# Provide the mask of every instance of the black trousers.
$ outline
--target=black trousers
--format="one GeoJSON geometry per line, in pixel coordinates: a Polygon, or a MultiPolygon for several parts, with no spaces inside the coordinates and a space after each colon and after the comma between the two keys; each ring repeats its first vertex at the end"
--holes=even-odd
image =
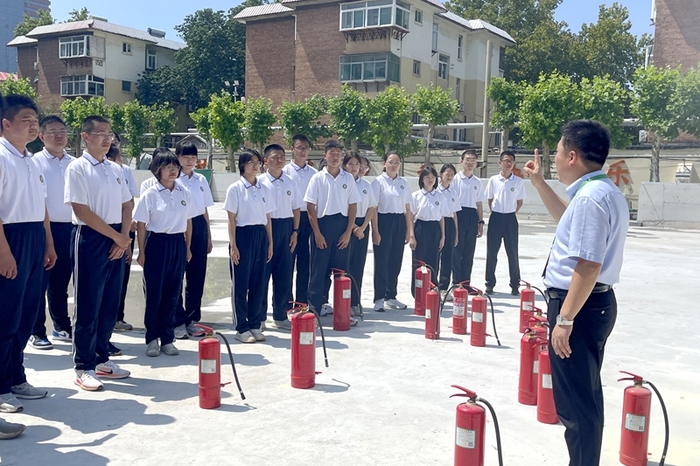
{"type": "Polygon", "coordinates": [[[397,285],[402,263],[406,233],[406,219],[405,214],[380,214],[377,220],[381,241],[379,245],[373,246],[374,256],[374,301],[381,299],[395,299],[397,295],[397,285]]]}
{"type": "Polygon", "coordinates": [[[337,244],[340,238],[347,228],[347,217],[339,214],[318,218],[319,229],[325,239],[327,247],[323,249],[317,249],[315,241],[315,236],[312,231],[311,240],[311,258],[312,264],[308,292],[308,302],[315,310],[320,311],[321,307],[328,299],[328,289],[330,285],[330,274],[332,268],[347,270],[350,256],[350,248],[339,249],[337,244]]]}
{"type": "MultiPolygon", "coordinates": [[[[440,253],[439,246],[441,235],[441,231],[439,221],[429,221],[417,220],[414,225],[414,234],[416,241],[416,247],[412,252],[411,292],[415,298],[415,270],[418,266],[417,261],[425,262],[431,268],[431,275],[433,283],[437,282],[436,272],[437,274],[440,253]]],[[[429,286],[429,283],[422,286],[429,286]]]]}
{"type": "Polygon", "coordinates": [[[68,295],[67,291],[73,268],[70,252],[73,223],[51,222],[50,224],[57,260],[53,268],[49,270],[45,270],[42,279],[41,296],[38,309],[37,318],[30,334],[42,337],[47,337],[45,324],[46,320],[46,302],[48,298],[49,313],[53,323],[54,331],[66,331],[72,335],[70,320],[67,304],[68,295]]]}
{"type": "MultiPolygon", "coordinates": [[[[444,245],[440,253],[439,268],[438,272],[440,276],[435,280],[440,290],[447,290],[450,286],[450,281],[452,274],[452,261],[455,248],[454,245],[456,233],[454,219],[451,217],[444,217],[445,240],[444,245]]],[[[413,276],[415,280],[415,274],[413,276]]]]}
{"type": "Polygon", "coordinates": [[[182,285],[186,262],[186,241],[184,233],[175,234],[159,233],[150,232],[147,237],[144,250],[145,262],[143,270],[143,282],[146,306],[144,320],[146,330],[145,339],[147,344],[159,337],[161,346],[172,343],[174,339],[174,323],[177,304],[182,291],[182,285]]]}
{"type": "Polygon", "coordinates": [[[3,224],[4,233],[17,266],[17,276],[11,280],[0,275],[0,395],[11,392],[11,387],[26,382],[23,364],[24,358],[23,350],[27,342],[35,322],[41,297],[41,288],[44,271],[43,262],[45,251],[45,231],[42,222],[3,224]]]}
{"type": "MultiPolygon", "coordinates": [[[[614,292],[611,288],[608,292],[591,294],[576,317],[569,341],[572,352],[569,358],[562,359],[555,354],[550,344],[549,349],[551,362],[553,391],[557,414],[566,428],[565,437],[570,457],[570,466],[593,466],[599,464],[604,422],[604,406],[600,372],[603,360],[606,341],[614,326],[617,314],[617,305],[614,292]]],[[[565,294],[561,294],[559,298],[549,300],[547,315],[550,327],[554,329],[565,294]]]]}
{"type": "Polygon", "coordinates": [[[181,293],[179,296],[174,324],[176,327],[183,324],[187,325],[193,322],[198,322],[201,318],[201,307],[207,268],[207,255],[209,236],[207,223],[203,214],[192,218],[192,235],[190,249],[192,257],[190,261],[186,263],[185,270],[185,276],[186,282],[184,304],[181,293]]]}
{"type": "Polygon", "coordinates": [[[264,283],[263,300],[261,314],[266,321],[267,313],[267,299],[269,282],[272,277],[273,288],[272,297],[273,320],[283,321],[288,319],[287,312],[291,307],[289,303],[292,298],[292,286],[294,255],[288,247],[293,228],[293,218],[272,219],[273,253],[271,261],[266,264],[264,283]]]}
{"type": "Polygon", "coordinates": [[[264,225],[250,225],[252,226],[236,227],[236,244],[240,254],[239,264],[233,266],[233,278],[234,326],[239,333],[243,333],[252,329],[259,329],[261,323],[265,318],[262,304],[266,288],[264,280],[265,276],[268,246],[267,232],[264,225]]]}
{"type": "MultiPolygon", "coordinates": [[[[74,263],[73,278],[75,303],[73,317],[73,357],[76,370],[94,370],[97,364],[103,363],[109,360],[108,342],[116,322],[125,262],[123,258],[116,260],[109,260],[109,252],[114,242],[107,237],[84,225],[78,225],[74,229],[71,251],[74,263]]],[[[112,228],[117,231],[121,231],[121,225],[113,224],[112,228]]]]}
{"type": "MultiPolygon", "coordinates": [[[[369,240],[371,233],[369,227],[365,231],[365,236],[360,240],[353,234],[350,242],[349,263],[347,271],[351,276],[354,284],[351,288],[351,306],[356,306],[360,304],[362,284],[367,255],[369,240]]],[[[361,225],[365,222],[365,217],[358,217],[355,221],[356,225],[361,225]]]]}
{"type": "Polygon", "coordinates": [[[501,243],[503,241],[508,259],[509,267],[510,284],[511,288],[518,288],[520,281],[520,272],[518,254],[518,223],[516,213],[511,213],[505,214],[492,212],[488,222],[487,237],[486,283],[486,287],[494,287],[496,283],[495,271],[497,262],[497,258],[501,243]]]}
{"type": "Polygon", "coordinates": [[[459,238],[458,245],[454,248],[452,268],[453,272],[453,284],[457,284],[462,282],[471,280],[478,230],[478,214],[475,208],[464,207],[457,213],[458,219],[458,234],[459,238]]]}
{"type": "Polygon", "coordinates": [[[311,237],[311,229],[307,212],[301,211],[297,246],[294,253],[294,258],[296,265],[296,278],[294,300],[303,303],[308,303],[308,289],[310,277],[311,237]]]}
{"type": "MultiPolygon", "coordinates": [[[[129,278],[130,278],[131,263],[126,261],[127,257],[124,257],[125,262],[123,278],[120,298],[118,310],[117,315],[117,321],[125,321],[125,302],[128,289],[129,278]]],[[[129,235],[131,239],[131,251],[133,257],[133,250],[135,239],[135,232],[130,232],[129,235]]]]}

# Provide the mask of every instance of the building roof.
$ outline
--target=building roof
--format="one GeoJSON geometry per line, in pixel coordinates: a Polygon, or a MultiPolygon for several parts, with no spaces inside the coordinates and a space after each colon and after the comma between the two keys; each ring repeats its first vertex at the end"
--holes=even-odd
{"type": "Polygon", "coordinates": [[[148,32],[139,30],[92,18],[87,20],[59,23],[36,27],[25,36],[32,38],[37,38],[43,36],[71,32],[76,32],[88,30],[97,30],[109,33],[137,39],[154,44],[161,47],[173,50],[178,50],[185,47],[186,44],[179,42],[151,36],[148,32]]]}
{"type": "Polygon", "coordinates": [[[473,30],[486,30],[501,37],[506,40],[515,44],[515,40],[505,31],[487,22],[480,19],[470,20],[465,19],[451,12],[444,12],[437,15],[463,26],[468,29],[473,30]]]}
{"type": "MultiPolygon", "coordinates": [[[[234,18],[238,20],[249,18],[251,17],[264,16],[290,12],[294,10],[279,3],[272,3],[258,6],[248,7],[237,14],[234,18]]],[[[289,0],[286,0],[282,3],[285,3],[289,0]]]]}
{"type": "Polygon", "coordinates": [[[5,81],[11,80],[12,81],[16,81],[18,80],[18,76],[14,73],[0,72],[0,82],[5,81]]]}
{"type": "Polygon", "coordinates": [[[17,36],[10,41],[6,45],[9,47],[15,46],[19,46],[33,44],[39,42],[35,39],[29,38],[25,36],[17,36]]]}

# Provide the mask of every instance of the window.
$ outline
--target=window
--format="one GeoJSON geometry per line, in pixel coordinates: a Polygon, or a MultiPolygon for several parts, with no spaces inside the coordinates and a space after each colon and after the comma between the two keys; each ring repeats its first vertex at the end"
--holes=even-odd
{"type": "Polygon", "coordinates": [[[451,138],[455,141],[466,142],[466,129],[462,128],[454,128],[453,131],[453,138],[451,138]]]}
{"type": "Polygon", "coordinates": [[[413,60],[413,74],[419,76],[420,76],[421,66],[421,62],[418,60],[413,60]]]}
{"type": "Polygon", "coordinates": [[[391,53],[377,53],[373,54],[344,55],[340,57],[340,82],[365,81],[388,81],[399,82],[400,70],[400,61],[399,57],[391,53]]]}
{"type": "Polygon", "coordinates": [[[419,114],[415,112],[413,112],[411,118],[412,124],[419,124],[421,123],[421,119],[419,114]]]}
{"type": "Polygon", "coordinates": [[[410,17],[410,5],[405,3],[400,0],[373,0],[365,2],[354,2],[341,5],[340,29],[344,30],[383,26],[388,26],[394,24],[407,30],[410,17]]]}
{"type": "Polygon", "coordinates": [[[73,36],[69,37],[59,38],[59,58],[64,59],[62,58],[83,57],[90,56],[89,49],[89,36],[73,36]]]}
{"type": "Polygon", "coordinates": [[[157,66],[157,54],[155,50],[149,50],[151,49],[147,50],[147,56],[146,69],[151,70],[155,70],[157,66]]]}
{"type": "Polygon", "coordinates": [[[100,96],[104,96],[104,79],[90,75],[61,76],[61,96],[81,96],[85,95],[100,96]]]}
{"type": "Polygon", "coordinates": [[[423,14],[422,10],[416,9],[415,12],[414,17],[414,21],[419,24],[422,24],[423,20],[423,14]]]}
{"type": "Polygon", "coordinates": [[[438,67],[438,76],[439,78],[447,80],[449,76],[449,57],[443,54],[439,54],[438,67]]]}
{"type": "Polygon", "coordinates": [[[430,49],[434,52],[438,50],[438,39],[439,27],[437,23],[433,23],[432,30],[432,49],[430,49]]]}
{"type": "Polygon", "coordinates": [[[131,84],[133,84],[129,81],[122,81],[122,91],[125,92],[131,92],[131,84]]]}
{"type": "Polygon", "coordinates": [[[132,44],[128,43],[123,43],[122,52],[126,54],[132,54],[132,44]]]}
{"type": "Polygon", "coordinates": [[[460,35],[458,37],[457,56],[458,60],[462,60],[463,56],[463,37],[464,36],[460,35]]]}
{"type": "Polygon", "coordinates": [[[455,93],[455,101],[456,99],[459,103],[460,101],[460,94],[461,80],[460,78],[456,78],[455,93]]]}

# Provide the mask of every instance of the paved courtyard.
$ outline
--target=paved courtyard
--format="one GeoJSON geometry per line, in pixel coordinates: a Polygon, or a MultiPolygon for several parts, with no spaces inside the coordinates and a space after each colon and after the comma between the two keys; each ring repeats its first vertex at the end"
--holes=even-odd
{"type": "MultiPolygon", "coordinates": [[[[72,384],[71,345],[59,343],[50,352],[27,349],[25,363],[30,383],[50,390],[49,398],[26,402],[23,414],[3,414],[4,419],[29,425],[20,438],[0,443],[0,465],[195,465],[211,463],[230,465],[452,465],[455,407],[462,399],[449,399],[455,383],[471,388],[493,404],[499,416],[505,466],[568,464],[562,425],[545,425],[536,421],[536,408],[517,404],[519,360],[518,299],[509,295],[505,252],[501,249],[494,302],[501,347],[490,337],[485,348],[470,347],[468,337],[451,334],[451,306],[443,311],[441,340],[425,340],[422,318],[413,316],[410,288],[410,250],[406,248],[398,298],[411,305],[406,311],[366,312],[364,321],[347,332],[326,331],[330,367],[324,368],[321,348],[317,352],[317,386],[311,390],[290,388],[290,333],[268,329],[266,342],[249,345],[231,342],[246,400],[242,402],[234,384],[224,388],[221,409],[204,411],[198,407],[197,341],[177,341],[180,356],[149,358],[145,355],[141,269],[136,265],[132,270],[126,317],[137,329],[114,335],[113,342],[125,352],[114,360],[133,372],[131,378],[105,382],[105,392],[85,393],[72,384]]],[[[698,231],[660,230],[632,227],[628,238],[621,283],[615,288],[620,308],[616,327],[609,341],[602,374],[606,404],[606,424],[601,465],[617,465],[623,384],[617,382],[619,369],[639,373],[656,384],[664,396],[671,420],[671,441],[666,464],[670,466],[700,465],[700,318],[698,311],[700,252],[698,231]]],[[[208,268],[203,319],[232,339],[225,215],[219,202],[211,211],[215,244],[208,268]]],[[[541,287],[541,273],[556,225],[543,217],[520,217],[520,261],[523,278],[541,287]]],[[[653,400],[649,464],[656,465],[663,445],[663,422],[658,402],[653,400]]],[[[484,285],[485,238],[478,241],[473,284],[484,285]]],[[[363,287],[363,305],[371,309],[373,257],[370,249],[363,287]]],[[[492,421],[487,418],[486,465],[498,465],[492,421]]],[[[226,356],[222,358],[223,381],[233,380],[226,356]]],[[[331,327],[331,317],[323,317],[323,325],[331,327]]]]}

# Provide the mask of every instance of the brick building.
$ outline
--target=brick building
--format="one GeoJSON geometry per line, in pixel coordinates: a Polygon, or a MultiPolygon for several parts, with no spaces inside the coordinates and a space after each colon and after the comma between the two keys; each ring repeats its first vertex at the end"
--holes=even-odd
{"type": "Polygon", "coordinates": [[[652,20],[655,26],[653,54],[655,66],[660,67],[667,66],[674,67],[681,65],[684,70],[700,67],[700,0],[652,0],[652,20]]]}
{"type": "MultiPolygon", "coordinates": [[[[414,92],[418,84],[426,86],[432,83],[450,90],[460,106],[455,122],[482,122],[487,39],[492,41],[491,76],[500,76],[499,62],[503,48],[516,43],[508,33],[480,20],[466,20],[449,12],[436,0],[381,0],[348,2],[340,0],[284,0],[281,2],[246,8],[234,18],[246,24],[246,96],[252,98],[263,96],[272,99],[275,107],[286,101],[300,101],[314,94],[338,95],[344,82],[371,97],[392,84],[399,84],[409,93],[414,92]]],[[[450,139],[480,143],[481,131],[460,129],[446,136],[450,139]]]]}

